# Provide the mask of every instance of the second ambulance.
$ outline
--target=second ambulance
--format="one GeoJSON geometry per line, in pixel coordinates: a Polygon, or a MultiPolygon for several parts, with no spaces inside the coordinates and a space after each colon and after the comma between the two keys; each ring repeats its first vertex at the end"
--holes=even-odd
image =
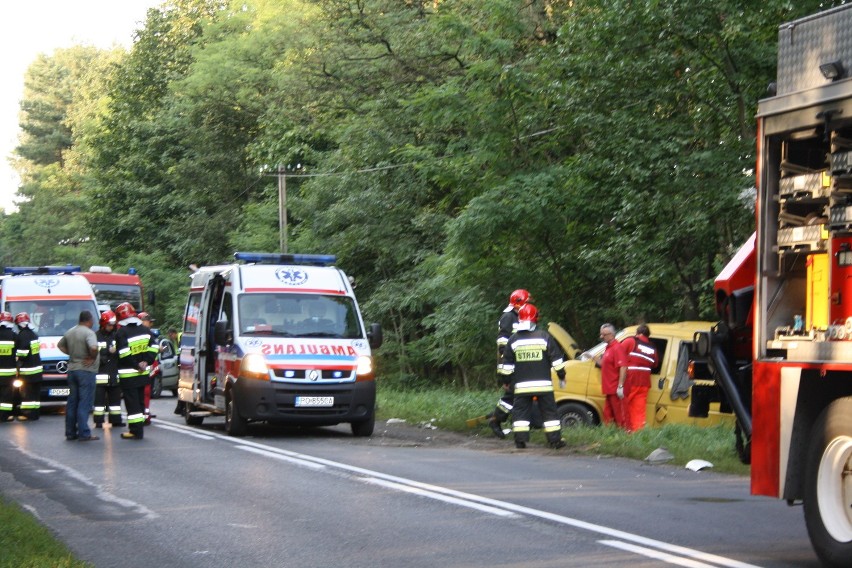
{"type": "Polygon", "coordinates": [[[382,344],[380,324],[364,325],[350,281],[343,271],[333,266],[334,256],[251,253],[235,253],[236,264],[203,267],[193,274],[180,344],[179,401],[187,424],[200,425],[206,416],[224,415],[226,432],[233,436],[245,435],[249,422],[269,422],[316,426],[349,423],[354,436],[371,436],[375,419],[375,395],[374,364],[371,351],[382,344]]]}

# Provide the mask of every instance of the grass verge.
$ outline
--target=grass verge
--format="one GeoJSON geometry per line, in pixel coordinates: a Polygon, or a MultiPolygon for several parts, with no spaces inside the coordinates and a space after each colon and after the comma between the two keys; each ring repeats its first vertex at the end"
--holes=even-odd
{"type": "Polygon", "coordinates": [[[92,568],[91,564],[76,560],[71,551],[29,513],[0,496],[0,516],[3,528],[0,533],[0,568],[92,568]]]}
{"type": "MultiPolygon", "coordinates": [[[[692,459],[701,459],[713,463],[713,471],[741,475],[749,475],[749,467],[740,462],[735,451],[733,429],[727,426],[706,427],[672,424],[657,428],[648,428],[632,434],[611,426],[571,429],[562,433],[568,445],[568,451],[590,455],[606,455],[642,460],[658,448],[666,448],[674,457],[671,464],[684,465],[692,459]]],[[[444,430],[492,435],[484,422],[473,429],[468,427],[467,420],[490,413],[498,399],[496,391],[463,392],[445,388],[438,388],[426,391],[409,391],[390,388],[379,388],[377,396],[377,414],[380,419],[401,418],[412,424],[429,422],[444,430]]],[[[533,432],[532,442],[544,444],[543,432],[533,432]]]]}

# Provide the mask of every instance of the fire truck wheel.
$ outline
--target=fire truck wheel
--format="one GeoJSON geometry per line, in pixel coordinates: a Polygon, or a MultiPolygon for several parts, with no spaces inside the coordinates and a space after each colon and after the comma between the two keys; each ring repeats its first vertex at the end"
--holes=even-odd
{"type": "Polygon", "coordinates": [[[195,409],[194,405],[186,401],[183,405],[183,413],[184,419],[186,424],[190,426],[200,426],[203,422],[203,417],[193,416],[191,414],[195,409]]]}
{"type": "Polygon", "coordinates": [[[852,396],[833,401],[822,413],[813,427],[806,465],[804,509],[805,519],[809,535],[816,553],[826,566],[847,566],[852,555],[852,396]]]}
{"type": "Polygon", "coordinates": [[[226,396],[225,431],[230,436],[237,437],[241,437],[246,435],[248,427],[248,423],[246,419],[242,417],[230,391],[226,396]]]}
{"type": "Polygon", "coordinates": [[[375,422],[375,415],[371,414],[370,418],[366,420],[358,422],[353,422],[350,424],[353,435],[357,437],[368,437],[373,434],[375,422]]]}
{"type": "Polygon", "coordinates": [[[598,422],[593,411],[581,403],[570,402],[558,405],[558,412],[560,419],[562,429],[566,429],[581,426],[595,426],[598,422]]]}

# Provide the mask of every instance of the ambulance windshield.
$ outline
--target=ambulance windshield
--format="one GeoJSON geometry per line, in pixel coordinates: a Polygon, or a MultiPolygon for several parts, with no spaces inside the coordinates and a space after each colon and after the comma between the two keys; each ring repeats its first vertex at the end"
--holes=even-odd
{"type": "Polygon", "coordinates": [[[29,315],[33,328],[40,337],[53,336],[61,336],[78,324],[80,312],[84,310],[90,311],[95,317],[95,324],[93,329],[97,329],[97,323],[98,312],[94,302],[85,300],[34,300],[32,301],[12,301],[6,303],[5,310],[10,312],[13,316],[21,312],[25,312],[29,315]]]}
{"type": "Polygon", "coordinates": [[[239,327],[241,335],[255,335],[293,337],[320,337],[342,339],[359,339],[364,337],[355,304],[352,298],[344,296],[318,294],[252,293],[239,295],[239,327]]]}

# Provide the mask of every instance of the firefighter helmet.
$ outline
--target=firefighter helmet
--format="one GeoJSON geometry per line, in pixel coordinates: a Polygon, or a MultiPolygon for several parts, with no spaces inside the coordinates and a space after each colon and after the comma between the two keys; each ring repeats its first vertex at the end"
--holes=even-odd
{"type": "Polygon", "coordinates": [[[107,325],[115,325],[117,320],[116,315],[113,311],[107,310],[101,314],[99,321],[99,325],[103,328],[107,325]]]}
{"type": "Polygon", "coordinates": [[[115,313],[119,321],[122,321],[129,318],[134,317],[137,315],[136,311],[132,304],[128,302],[125,302],[118,305],[115,310],[115,313]]]}
{"type": "Polygon", "coordinates": [[[524,322],[538,323],[538,310],[532,303],[528,303],[523,305],[520,309],[518,314],[519,318],[519,321],[524,322]]]}
{"type": "Polygon", "coordinates": [[[0,325],[10,328],[14,328],[14,318],[11,313],[3,310],[0,314],[0,325]]]}
{"type": "Polygon", "coordinates": [[[20,327],[26,327],[30,325],[30,315],[26,312],[20,312],[15,316],[14,320],[16,324],[20,327]]]}
{"type": "Polygon", "coordinates": [[[530,301],[530,295],[528,291],[524,289],[517,289],[511,293],[509,301],[514,308],[518,309],[525,304],[530,301]]]}

